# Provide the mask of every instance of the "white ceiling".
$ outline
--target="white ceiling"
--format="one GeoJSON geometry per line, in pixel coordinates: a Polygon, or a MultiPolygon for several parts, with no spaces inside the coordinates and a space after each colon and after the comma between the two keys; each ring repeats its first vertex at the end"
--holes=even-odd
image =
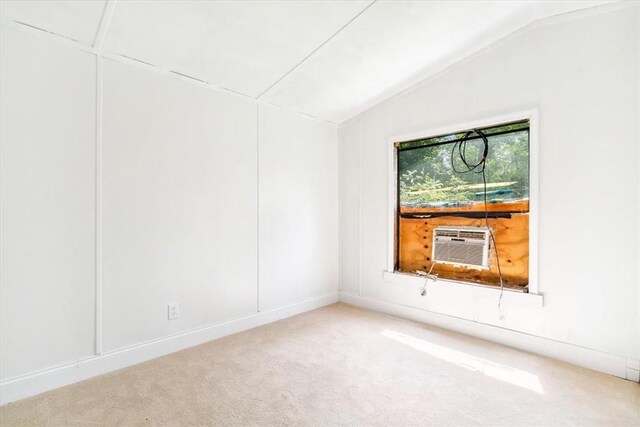
{"type": "MultiPolygon", "coordinates": [[[[541,18],[601,4],[608,1],[370,1],[161,1],[108,0],[115,5],[107,30],[103,49],[126,56],[276,105],[337,123],[347,120],[377,103],[528,24],[541,18]]],[[[3,20],[13,20],[88,44],[94,43],[107,1],[76,0],[72,1],[2,1],[0,11],[3,20]]]]}
{"type": "Polygon", "coordinates": [[[257,97],[271,85],[360,12],[369,3],[361,1],[275,2],[260,1],[254,2],[183,2],[173,1],[151,2],[133,2],[126,1],[117,3],[105,41],[105,49],[173,70],[252,97],[257,97]]]}
{"type": "Polygon", "coordinates": [[[52,0],[48,1],[38,0],[21,1],[9,0],[0,0],[0,12],[3,20],[8,19],[33,26],[86,44],[93,44],[101,21],[106,0],[78,1],[62,1],[52,0]]]}

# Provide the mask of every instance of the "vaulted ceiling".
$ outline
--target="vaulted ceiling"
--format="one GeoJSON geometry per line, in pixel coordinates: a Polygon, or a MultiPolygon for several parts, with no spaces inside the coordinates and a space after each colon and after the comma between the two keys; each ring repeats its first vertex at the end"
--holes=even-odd
{"type": "Polygon", "coordinates": [[[2,19],[22,23],[88,45],[94,45],[100,31],[104,32],[103,51],[124,56],[200,80],[212,85],[335,123],[345,121],[381,101],[530,23],[546,17],[607,3],[602,1],[411,1],[360,0],[340,1],[260,1],[77,0],[73,1],[4,1],[0,3],[2,19]]]}

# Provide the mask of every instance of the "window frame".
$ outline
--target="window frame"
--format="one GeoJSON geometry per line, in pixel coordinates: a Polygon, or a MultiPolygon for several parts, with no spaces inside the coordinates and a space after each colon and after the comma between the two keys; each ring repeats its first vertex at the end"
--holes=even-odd
{"type": "MultiPolygon", "coordinates": [[[[538,108],[489,117],[463,123],[456,123],[441,127],[427,129],[410,134],[391,136],[387,141],[388,157],[388,231],[387,268],[385,274],[404,275],[412,275],[409,273],[396,271],[397,247],[397,231],[399,178],[398,173],[398,154],[396,143],[460,132],[468,129],[488,127],[521,120],[529,120],[529,281],[528,290],[530,294],[539,294],[538,271],[538,252],[539,220],[538,213],[539,191],[539,139],[538,108]]],[[[484,286],[477,284],[456,280],[440,279],[444,281],[473,286],[484,286]]]]}

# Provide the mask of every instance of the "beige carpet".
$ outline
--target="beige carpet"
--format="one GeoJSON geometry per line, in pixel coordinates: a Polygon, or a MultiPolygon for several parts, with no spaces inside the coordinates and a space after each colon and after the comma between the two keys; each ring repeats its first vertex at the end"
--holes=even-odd
{"type": "Polygon", "coordinates": [[[451,332],[341,304],[327,307],[209,343],[119,371],[1,407],[0,420],[2,426],[23,425],[314,425],[506,425],[573,425],[640,426],[640,385],[610,376],[451,332]]]}

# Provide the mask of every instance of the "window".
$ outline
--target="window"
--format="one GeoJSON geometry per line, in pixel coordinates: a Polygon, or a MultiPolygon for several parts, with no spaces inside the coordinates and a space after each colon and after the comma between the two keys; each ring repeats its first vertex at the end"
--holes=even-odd
{"type": "MultiPolygon", "coordinates": [[[[396,182],[397,186],[395,270],[403,272],[430,271],[441,278],[494,286],[503,283],[506,288],[526,289],[529,277],[529,244],[530,130],[529,119],[460,131],[447,134],[395,143],[397,170],[396,182]],[[434,236],[450,235],[452,229],[487,229],[488,260],[484,265],[474,266],[459,262],[443,261],[438,255],[434,263],[434,243],[438,246],[438,239],[434,240],[434,236]]],[[[458,246],[467,255],[471,255],[470,246],[458,246]]],[[[452,243],[459,243],[463,241],[454,238],[452,243]]],[[[441,245],[435,249],[440,250],[445,246],[441,245]]]]}

